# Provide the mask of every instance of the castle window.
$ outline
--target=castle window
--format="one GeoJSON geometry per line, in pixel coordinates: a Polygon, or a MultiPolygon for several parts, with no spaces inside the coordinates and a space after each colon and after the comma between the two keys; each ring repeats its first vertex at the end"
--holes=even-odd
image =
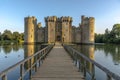
{"type": "Polygon", "coordinates": [[[32,39],[32,34],[31,37],[32,39]]]}
{"type": "Polygon", "coordinates": [[[93,32],[93,30],[90,31],[93,32]]]}

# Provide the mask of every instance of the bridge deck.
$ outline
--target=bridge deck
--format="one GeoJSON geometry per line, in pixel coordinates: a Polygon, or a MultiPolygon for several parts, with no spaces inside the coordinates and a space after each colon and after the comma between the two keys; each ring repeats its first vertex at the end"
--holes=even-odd
{"type": "Polygon", "coordinates": [[[72,59],[70,57],[61,45],[55,45],[54,47],[50,52],[46,58],[44,62],[38,70],[32,77],[32,80],[84,80],[83,77],[79,71],[78,73],[78,69],[74,66],[72,59]]]}

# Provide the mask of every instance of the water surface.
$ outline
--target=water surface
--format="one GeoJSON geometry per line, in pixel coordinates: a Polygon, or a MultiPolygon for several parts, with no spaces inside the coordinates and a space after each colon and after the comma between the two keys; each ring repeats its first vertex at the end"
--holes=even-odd
{"type": "MultiPolygon", "coordinates": [[[[118,75],[120,75],[120,45],[74,45],[76,46],[71,46],[74,48],[91,59],[94,60],[100,64],[107,68],[111,71],[117,74],[118,75]]],[[[13,45],[9,44],[11,45],[1,45],[0,48],[0,72],[11,66],[20,61],[32,55],[36,52],[44,47],[45,46],[37,45],[27,45],[11,44],[13,45]]],[[[107,78],[106,79],[106,74],[98,68],[95,66],[89,63],[87,63],[87,67],[89,71],[90,72],[95,71],[95,74],[96,80],[106,80],[107,78]]],[[[19,67],[12,72],[13,73],[8,73],[8,80],[17,80],[17,79],[19,76],[19,67]]],[[[90,80],[89,75],[88,76],[87,80],[90,80]]],[[[29,65],[25,65],[25,68],[29,67],[27,66],[29,65]]],[[[27,77],[26,79],[28,79],[27,77]]]]}
{"type": "MultiPolygon", "coordinates": [[[[81,53],[85,55],[91,59],[94,60],[100,64],[116,74],[120,76],[120,45],[74,45],[76,46],[71,46],[80,52],[81,53]]],[[[95,74],[95,76],[97,80],[106,80],[107,78],[106,79],[106,74],[98,68],[97,67],[92,65],[91,63],[87,63],[87,68],[88,68],[90,72],[92,72],[94,68],[95,74]]]]}

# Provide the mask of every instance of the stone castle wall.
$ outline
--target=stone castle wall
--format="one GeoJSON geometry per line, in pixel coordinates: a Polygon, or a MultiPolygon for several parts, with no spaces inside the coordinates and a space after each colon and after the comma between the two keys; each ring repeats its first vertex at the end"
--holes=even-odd
{"type": "Polygon", "coordinates": [[[69,43],[73,42],[72,41],[71,39],[72,35],[72,30],[71,32],[72,26],[72,18],[70,17],[61,17],[62,25],[62,42],[69,43]]]}
{"type": "Polygon", "coordinates": [[[47,16],[49,17],[45,17],[45,27],[41,27],[41,22],[40,24],[39,22],[37,26],[37,20],[35,17],[26,17],[25,20],[25,42],[41,42],[39,43],[44,42],[53,43],[58,41],[64,43],[87,43],[89,44],[94,43],[94,27],[95,19],[93,17],[89,17],[81,16],[81,25],[80,23],[79,27],[73,27],[72,24],[72,17],[67,16],[58,18],[55,16],[47,16]]]}
{"type": "Polygon", "coordinates": [[[77,43],[81,43],[81,31],[79,27],[77,28],[75,28],[75,41],[73,42],[77,43]]]}
{"type": "Polygon", "coordinates": [[[94,21],[95,21],[93,17],[88,17],[82,16],[81,18],[82,22],[81,20],[81,27],[80,25],[81,31],[81,35],[82,37],[81,36],[82,43],[91,43],[89,44],[94,43],[94,21]]]}
{"type": "Polygon", "coordinates": [[[56,17],[54,16],[50,17],[45,18],[46,25],[48,33],[47,36],[48,34],[48,43],[54,43],[55,41],[55,33],[56,21],[56,17]]]}
{"type": "Polygon", "coordinates": [[[37,26],[37,19],[36,18],[32,16],[33,17],[26,17],[24,20],[25,25],[24,23],[25,27],[24,31],[25,30],[24,32],[25,34],[24,38],[26,40],[23,42],[28,43],[32,43],[36,42],[36,38],[37,34],[36,32],[37,26]]]}
{"type": "Polygon", "coordinates": [[[46,42],[45,41],[45,33],[44,35],[45,31],[45,28],[41,28],[43,27],[39,28],[37,32],[38,34],[38,38],[37,42],[40,43],[46,42]]]}

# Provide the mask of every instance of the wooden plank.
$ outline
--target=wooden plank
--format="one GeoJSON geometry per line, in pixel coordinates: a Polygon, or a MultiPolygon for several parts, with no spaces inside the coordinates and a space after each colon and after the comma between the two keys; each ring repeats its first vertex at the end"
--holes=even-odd
{"type": "Polygon", "coordinates": [[[65,50],[64,49],[60,44],[55,45],[54,47],[48,55],[43,63],[36,73],[32,76],[32,80],[84,80],[83,77],[79,71],[78,73],[78,70],[74,65],[72,60],[65,50]]]}

